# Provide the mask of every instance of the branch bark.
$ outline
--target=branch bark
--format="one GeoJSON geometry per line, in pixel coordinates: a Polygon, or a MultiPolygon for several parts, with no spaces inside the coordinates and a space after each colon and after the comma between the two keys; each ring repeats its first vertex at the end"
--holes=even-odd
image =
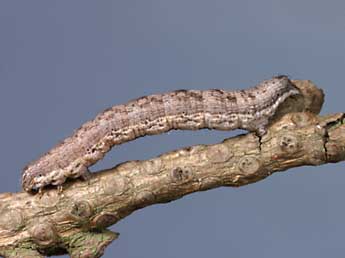
{"type": "Polygon", "coordinates": [[[289,99],[280,107],[267,134],[260,139],[253,133],[242,135],[227,139],[221,143],[213,145],[200,145],[186,148],[164,154],[150,160],[126,162],[108,170],[93,174],[90,180],[86,181],[77,180],[66,183],[62,192],[55,189],[46,189],[43,194],[31,195],[24,192],[16,193],[4,193],[0,195],[0,255],[7,257],[41,257],[68,253],[72,257],[101,257],[105,247],[118,237],[117,233],[110,232],[106,228],[124,218],[136,210],[157,203],[169,202],[190,193],[222,186],[241,186],[259,181],[278,171],[283,171],[293,167],[308,165],[318,165],[331,162],[338,162],[345,159],[345,129],[343,113],[317,117],[323,103],[324,95],[311,81],[293,81],[303,94],[289,99]]]}

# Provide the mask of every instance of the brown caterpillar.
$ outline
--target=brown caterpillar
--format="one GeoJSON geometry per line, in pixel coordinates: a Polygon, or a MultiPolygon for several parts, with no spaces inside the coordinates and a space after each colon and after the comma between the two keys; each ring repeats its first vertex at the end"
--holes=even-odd
{"type": "Polygon", "coordinates": [[[88,173],[88,167],[100,160],[112,147],[142,136],[159,134],[173,129],[194,130],[206,128],[222,130],[245,129],[249,131],[254,131],[260,136],[265,134],[267,125],[280,104],[288,97],[300,93],[287,76],[278,76],[263,82],[252,88],[245,90],[228,91],[216,89],[202,91],[198,90],[179,90],[168,93],[142,97],[122,105],[117,105],[97,115],[95,119],[85,123],[74,134],[63,141],[41,157],[24,168],[22,176],[22,186],[25,191],[31,192],[42,188],[47,185],[62,185],[67,178],[87,177],[88,173]]]}

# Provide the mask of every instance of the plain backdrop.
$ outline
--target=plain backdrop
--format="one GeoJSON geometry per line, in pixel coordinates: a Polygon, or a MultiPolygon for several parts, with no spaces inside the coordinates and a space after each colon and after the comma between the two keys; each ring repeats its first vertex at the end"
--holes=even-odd
{"type": "MultiPolygon", "coordinates": [[[[0,181],[1,192],[20,192],[21,169],[30,161],[37,158],[103,109],[144,95],[181,89],[203,89],[216,88],[231,89],[246,88],[277,74],[286,74],[295,79],[310,79],[325,91],[327,97],[322,114],[344,111],[345,37],[345,1],[297,0],[241,0],[235,1],[211,0],[116,0],[112,1],[66,0],[53,1],[41,0],[1,0],[0,5],[0,162],[1,166],[0,181]]],[[[345,210],[344,206],[345,186],[344,162],[316,167],[300,167],[276,174],[260,182],[240,188],[220,188],[187,196],[171,203],[151,206],[136,212],[110,228],[121,233],[120,238],[106,249],[104,257],[139,258],[208,257],[263,257],[267,258],[314,257],[344,257],[345,210]]],[[[213,143],[243,131],[221,132],[207,130],[195,132],[177,131],[162,135],[146,137],[114,148],[103,161],[92,167],[92,171],[111,167],[126,160],[147,159],[162,153],[189,145],[213,143]]]]}

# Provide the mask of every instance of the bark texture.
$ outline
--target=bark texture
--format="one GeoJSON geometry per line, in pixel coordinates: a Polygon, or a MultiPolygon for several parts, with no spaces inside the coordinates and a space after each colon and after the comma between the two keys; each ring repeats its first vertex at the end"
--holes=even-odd
{"type": "Polygon", "coordinates": [[[167,153],[149,160],[127,162],[108,170],[93,174],[89,181],[76,180],[66,183],[62,192],[55,189],[46,190],[40,195],[31,195],[25,192],[15,193],[4,193],[0,195],[0,255],[7,257],[41,257],[67,253],[72,257],[100,257],[108,244],[118,237],[117,233],[110,232],[106,228],[127,216],[136,210],[152,204],[172,201],[192,192],[201,191],[221,186],[240,186],[256,182],[276,172],[303,165],[318,165],[331,162],[338,162],[345,159],[345,127],[343,123],[345,115],[341,113],[318,117],[324,98],[323,92],[309,81],[293,81],[301,91],[303,95],[289,99],[281,105],[267,133],[261,139],[252,133],[229,138],[218,144],[194,146],[167,153]]]}

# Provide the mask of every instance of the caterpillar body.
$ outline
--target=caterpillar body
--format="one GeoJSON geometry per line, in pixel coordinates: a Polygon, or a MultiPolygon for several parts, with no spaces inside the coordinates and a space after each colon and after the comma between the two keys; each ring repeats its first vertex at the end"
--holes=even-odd
{"type": "Polygon", "coordinates": [[[87,177],[89,167],[101,159],[112,147],[142,136],[160,134],[173,129],[190,130],[196,130],[205,128],[223,130],[243,129],[256,132],[260,136],[264,135],[268,124],[275,113],[279,105],[289,97],[300,93],[287,76],[277,76],[264,81],[250,89],[229,91],[216,89],[206,90],[179,90],[168,93],[151,95],[132,100],[126,104],[114,106],[102,112],[92,120],[85,123],[72,135],[64,140],[45,154],[25,167],[22,174],[22,188],[28,192],[34,192],[48,185],[62,185],[67,178],[87,177]]]}

